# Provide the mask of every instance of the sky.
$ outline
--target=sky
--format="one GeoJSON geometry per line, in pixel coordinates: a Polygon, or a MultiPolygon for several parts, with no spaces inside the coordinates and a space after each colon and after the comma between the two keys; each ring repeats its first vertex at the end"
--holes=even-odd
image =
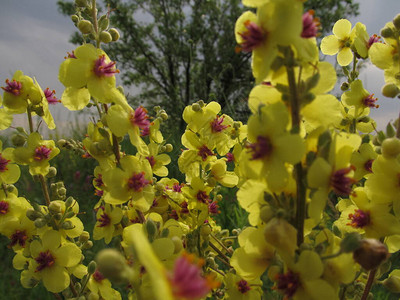
{"type": "MultiPolygon", "coordinates": [[[[0,86],[4,86],[4,81],[8,78],[12,78],[13,73],[17,70],[22,70],[25,74],[36,78],[42,88],[56,89],[56,96],[60,97],[64,88],[57,78],[59,66],[67,52],[72,50],[76,47],[68,42],[69,38],[75,27],[68,17],[62,16],[57,9],[56,0],[0,0],[1,5],[0,16],[0,86]]],[[[400,99],[389,99],[382,96],[380,90],[384,83],[383,72],[369,63],[360,75],[366,89],[377,97],[380,108],[372,111],[371,116],[378,122],[378,128],[383,128],[389,120],[394,120],[398,117],[400,109],[400,99]]],[[[370,35],[374,33],[378,34],[385,23],[391,21],[396,14],[400,13],[400,0],[359,0],[360,6],[360,16],[350,19],[353,25],[357,22],[361,22],[365,24],[370,35]]],[[[60,105],[50,107],[58,127],[67,127],[68,120],[76,118],[76,113],[70,112],[60,105]]]]}

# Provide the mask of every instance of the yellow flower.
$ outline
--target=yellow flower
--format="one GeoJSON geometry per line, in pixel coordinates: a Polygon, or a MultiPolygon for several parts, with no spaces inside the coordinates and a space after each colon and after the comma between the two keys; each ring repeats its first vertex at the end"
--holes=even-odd
{"type": "Polygon", "coordinates": [[[105,171],[102,178],[106,188],[104,192],[104,202],[115,205],[124,203],[130,200],[132,204],[135,208],[145,212],[149,209],[153,202],[154,196],[154,192],[152,184],[152,172],[150,164],[147,160],[140,160],[134,156],[128,155],[120,159],[121,168],[112,168],[105,171]]]}
{"type": "Polygon", "coordinates": [[[267,1],[262,6],[260,2],[251,4],[258,6],[257,15],[250,11],[244,12],[237,20],[235,26],[235,36],[241,50],[248,52],[252,52],[252,64],[253,74],[257,84],[265,80],[270,72],[271,65],[278,53],[278,45],[290,45],[294,40],[301,40],[303,7],[301,1],[291,0],[285,1],[267,1]]]}
{"type": "Polygon", "coordinates": [[[91,96],[99,101],[103,103],[126,103],[126,99],[116,87],[116,80],[114,75],[119,72],[115,67],[115,62],[110,61],[105,52],[98,48],[96,48],[91,44],[85,44],[75,49],[71,55],[60,65],[59,74],[59,80],[66,88],[62,96],[61,100],[64,106],[71,110],[82,110],[89,102],[91,96]]]}
{"type": "Polygon", "coordinates": [[[377,158],[378,155],[373,148],[371,144],[367,143],[364,143],[360,146],[358,151],[353,153],[351,159],[351,164],[356,167],[355,168],[354,178],[357,180],[360,180],[365,176],[372,173],[372,165],[373,161],[377,158]]]}
{"type": "Polygon", "coordinates": [[[61,236],[56,230],[48,230],[41,236],[41,242],[38,240],[31,241],[30,250],[32,258],[29,262],[29,270],[33,271],[33,279],[42,280],[45,287],[48,291],[55,293],[59,293],[68,287],[70,283],[70,276],[66,268],[75,266],[81,261],[81,250],[74,244],[70,242],[61,243],[61,236]]]}
{"type": "Polygon", "coordinates": [[[104,238],[105,244],[109,244],[114,235],[115,235],[116,227],[120,222],[123,216],[122,211],[120,207],[113,207],[106,202],[105,206],[101,206],[97,211],[96,216],[96,222],[95,226],[93,230],[93,239],[98,240],[104,238]]]}
{"type": "Polygon", "coordinates": [[[27,142],[27,147],[19,147],[14,150],[14,157],[17,162],[25,165],[29,164],[29,171],[31,175],[41,175],[45,176],[48,172],[50,167],[49,161],[57,155],[59,154],[60,150],[55,147],[55,142],[52,140],[43,140],[41,136],[38,132],[34,132],[29,135],[27,142]]]}
{"type": "Polygon", "coordinates": [[[90,293],[98,296],[96,297],[100,297],[100,296],[104,299],[116,300],[120,300],[121,296],[119,292],[113,289],[111,285],[111,282],[101,274],[99,270],[96,270],[92,275],[89,280],[87,284],[88,289],[92,292],[90,293]]]}
{"type": "Polygon", "coordinates": [[[14,164],[13,153],[14,149],[12,148],[8,148],[1,150],[3,144],[1,140],[0,143],[0,183],[11,184],[15,183],[19,179],[20,175],[20,170],[18,166],[19,165],[14,164]]]}
{"type": "Polygon", "coordinates": [[[348,20],[344,19],[340,19],[334,24],[333,31],[333,35],[330,35],[322,39],[321,44],[321,50],[323,54],[328,55],[334,55],[338,53],[337,58],[338,63],[342,66],[346,66],[350,64],[353,59],[353,54],[351,48],[353,42],[354,34],[351,29],[351,24],[348,20]]]}
{"type": "Polygon", "coordinates": [[[287,132],[287,127],[289,119],[288,111],[283,102],[278,102],[259,108],[259,112],[250,117],[248,123],[248,140],[247,151],[243,151],[241,158],[246,162],[244,166],[250,178],[259,178],[265,176],[268,184],[268,188],[272,191],[281,190],[287,185],[289,175],[286,168],[285,163],[295,164],[301,160],[305,150],[304,144],[300,136],[287,132]]]}
{"type": "Polygon", "coordinates": [[[224,277],[224,281],[226,292],[226,299],[235,300],[257,300],[261,299],[262,292],[261,288],[262,282],[260,279],[256,279],[248,281],[233,273],[229,273],[224,277]]]}
{"type": "Polygon", "coordinates": [[[324,270],[324,266],[318,254],[309,250],[304,250],[300,255],[296,264],[290,263],[286,272],[281,274],[277,274],[276,279],[276,284],[275,288],[288,298],[296,300],[318,300],[322,299],[329,300],[334,300],[338,298],[333,287],[326,281],[321,278],[324,270]]]}

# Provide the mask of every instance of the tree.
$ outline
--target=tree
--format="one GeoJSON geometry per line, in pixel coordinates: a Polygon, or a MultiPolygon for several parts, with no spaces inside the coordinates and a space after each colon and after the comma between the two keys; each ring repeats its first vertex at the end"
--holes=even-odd
{"type": "MultiPolygon", "coordinates": [[[[119,63],[125,86],[135,86],[139,88],[137,94],[131,96],[133,103],[160,104],[169,114],[174,125],[180,122],[180,129],[185,128],[181,115],[185,106],[200,99],[218,101],[224,110],[236,119],[246,120],[248,116],[246,98],[254,83],[250,68],[251,54],[235,51],[234,25],[237,19],[247,8],[238,0],[105,0],[110,16],[111,24],[121,32],[120,42],[110,44],[105,51],[119,63]]],[[[311,0],[306,3],[306,9],[315,9],[315,14],[320,17],[322,25],[329,30],[337,19],[358,14],[358,4],[354,4],[352,0],[311,0]]],[[[64,1],[58,1],[60,11],[68,15],[73,9],[72,4],[64,1]]],[[[73,40],[77,41],[76,34],[73,40]]]]}

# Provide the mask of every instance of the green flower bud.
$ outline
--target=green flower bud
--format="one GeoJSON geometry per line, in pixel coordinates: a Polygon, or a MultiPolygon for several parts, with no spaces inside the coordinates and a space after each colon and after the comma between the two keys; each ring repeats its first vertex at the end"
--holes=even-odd
{"type": "Polygon", "coordinates": [[[162,119],[162,120],[166,121],[168,118],[168,114],[165,112],[164,112],[160,114],[160,116],[162,119]]]}
{"type": "Polygon", "coordinates": [[[388,83],[383,86],[381,91],[384,96],[386,97],[393,98],[397,96],[400,92],[400,90],[396,85],[392,83],[388,83]]]}
{"type": "Polygon", "coordinates": [[[200,100],[196,102],[201,106],[199,107],[203,108],[205,106],[205,102],[202,100],[200,100]]]}
{"type": "Polygon", "coordinates": [[[15,186],[11,184],[7,184],[9,185],[6,185],[6,190],[8,193],[12,193],[16,194],[17,192],[17,190],[15,186]]]}
{"type": "Polygon", "coordinates": [[[57,174],[57,169],[54,167],[50,167],[49,170],[48,174],[45,176],[48,178],[52,178],[56,176],[57,174]]]}
{"type": "Polygon", "coordinates": [[[13,135],[11,139],[12,143],[15,147],[21,147],[25,144],[26,140],[27,140],[25,136],[21,134],[16,134],[14,135],[13,135]]]}
{"type": "Polygon", "coordinates": [[[91,22],[87,20],[80,20],[78,24],[78,28],[81,32],[83,34],[88,34],[92,32],[93,30],[93,26],[91,22]]]}
{"type": "Polygon", "coordinates": [[[93,274],[96,271],[97,265],[95,261],[91,261],[89,264],[87,269],[89,274],[93,274]]]}
{"type": "Polygon", "coordinates": [[[82,243],[84,243],[88,241],[90,237],[90,236],[89,232],[85,231],[83,231],[79,237],[79,241],[82,243]]]}
{"type": "Polygon", "coordinates": [[[386,135],[391,138],[395,136],[396,135],[396,131],[391,123],[389,122],[386,127],[386,135]]]}
{"type": "Polygon", "coordinates": [[[150,241],[153,241],[156,236],[158,231],[156,223],[151,219],[147,219],[146,224],[145,222],[145,227],[147,231],[148,235],[150,241]]]}
{"type": "Polygon", "coordinates": [[[72,205],[75,200],[74,198],[70,196],[71,197],[69,197],[65,200],[65,204],[66,208],[71,207],[69,206],[73,206],[72,205]]]}
{"type": "Polygon", "coordinates": [[[49,207],[48,205],[49,211],[52,214],[56,214],[61,212],[61,207],[60,203],[53,201],[51,203],[50,201],[49,207]]]}
{"type": "Polygon", "coordinates": [[[128,278],[130,268],[127,266],[125,258],[121,253],[114,249],[104,249],[99,252],[96,257],[96,260],[99,271],[107,278],[113,282],[118,283],[127,283],[130,278],[128,278]]]}
{"type": "Polygon", "coordinates": [[[83,245],[81,248],[85,250],[90,249],[93,247],[93,242],[89,240],[90,241],[88,241],[84,244],[83,245]]]}
{"type": "Polygon", "coordinates": [[[64,139],[59,139],[61,140],[58,140],[57,144],[60,148],[64,147],[67,143],[68,142],[64,139]]]}
{"type": "Polygon", "coordinates": [[[181,238],[180,238],[177,236],[172,236],[171,239],[173,242],[175,247],[174,250],[174,254],[179,253],[183,248],[183,244],[181,238]]]}
{"type": "Polygon", "coordinates": [[[36,228],[40,228],[44,227],[47,223],[45,219],[43,218],[37,218],[34,222],[34,224],[36,228]]]}
{"type": "Polygon", "coordinates": [[[363,123],[367,123],[371,121],[371,118],[368,116],[363,116],[363,117],[358,119],[358,122],[363,123]]]}
{"type": "Polygon", "coordinates": [[[87,0],[75,0],[75,6],[84,8],[87,7],[88,3],[87,4],[87,0]]]}
{"type": "Polygon", "coordinates": [[[389,277],[383,281],[383,286],[387,289],[392,293],[400,293],[400,277],[396,276],[393,276],[389,275],[389,277]]]}
{"type": "Polygon", "coordinates": [[[75,213],[71,210],[72,211],[67,211],[69,212],[65,213],[65,218],[68,219],[66,218],[71,218],[75,216],[75,213]]]}
{"type": "Polygon", "coordinates": [[[165,152],[169,152],[168,153],[173,151],[173,147],[172,144],[166,144],[165,147],[165,152]]]}
{"type": "Polygon", "coordinates": [[[53,216],[56,220],[61,220],[63,216],[63,214],[62,213],[58,213],[53,216]]]}
{"type": "Polygon", "coordinates": [[[241,230],[239,229],[234,229],[233,228],[232,233],[234,236],[238,236],[241,232],[241,230]]]}
{"type": "Polygon", "coordinates": [[[112,37],[110,33],[106,31],[102,31],[99,36],[101,42],[106,43],[110,43],[112,41],[112,37]]]}
{"type": "Polygon", "coordinates": [[[110,33],[112,37],[112,41],[114,41],[114,42],[119,40],[120,36],[119,31],[117,29],[113,28],[110,28],[108,32],[110,33]]]}
{"type": "Polygon", "coordinates": [[[400,153],[400,139],[399,139],[395,137],[391,138],[388,138],[383,141],[382,146],[382,153],[384,157],[388,159],[397,157],[400,153]]]}
{"type": "Polygon", "coordinates": [[[262,221],[266,223],[271,220],[274,216],[274,213],[272,209],[269,205],[265,205],[261,207],[260,213],[260,217],[262,221]]]}
{"type": "Polygon", "coordinates": [[[109,24],[109,20],[107,16],[108,15],[103,15],[103,17],[102,15],[98,21],[99,30],[101,30],[99,31],[106,30],[108,28],[109,24]]]}
{"type": "Polygon", "coordinates": [[[393,22],[394,25],[397,30],[400,30],[400,14],[398,14],[394,17],[393,22]]]}
{"type": "Polygon", "coordinates": [[[201,236],[205,237],[210,235],[212,231],[211,226],[207,225],[203,225],[200,230],[200,232],[201,236]]]}
{"type": "Polygon", "coordinates": [[[360,247],[361,239],[361,238],[360,234],[354,232],[346,235],[342,240],[340,245],[341,251],[341,252],[346,253],[352,252],[358,248],[360,247]]]}
{"type": "Polygon", "coordinates": [[[201,106],[197,103],[193,103],[192,106],[191,105],[193,111],[197,112],[201,110],[201,106]]]}
{"type": "Polygon", "coordinates": [[[380,35],[385,38],[390,38],[394,36],[394,33],[392,29],[388,27],[385,27],[381,30],[380,35]]]}
{"type": "Polygon", "coordinates": [[[219,195],[216,195],[216,199],[214,199],[218,202],[222,201],[223,200],[223,196],[221,194],[217,194],[219,195]]]}
{"type": "Polygon", "coordinates": [[[39,218],[43,217],[43,214],[33,209],[28,209],[26,213],[27,218],[32,221],[34,221],[39,218]]]}
{"type": "Polygon", "coordinates": [[[66,190],[63,186],[62,188],[60,188],[56,191],[59,193],[57,194],[61,196],[65,196],[66,194],[66,190]]]}
{"type": "Polygon", "coordinates": [[[241,126],[241,123],[236,121],[233,123],[233,127],[235,130],[239,130],[241,126]]]}
{"type": "Polygon", "coordinates": [[[69,221],[64,221],[62,224],[62,228],[65,230],[70,230],[76,227],[71,223],[73,222],[69,221]]]}

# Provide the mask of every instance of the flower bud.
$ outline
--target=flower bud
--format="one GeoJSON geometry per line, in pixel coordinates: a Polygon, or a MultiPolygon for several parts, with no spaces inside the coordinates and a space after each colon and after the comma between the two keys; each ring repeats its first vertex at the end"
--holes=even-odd
{"type": "Polygon", "coordinates": [[[393,22],[394,25],[397,30],[400,30],[400,14],[398,14],[394,17],[393,22]]]}
{"type": "Polygon", "coordinates": [[[150,241],[154,240],[154,239],[157,234],[157,227],[155,223],[152,219],[147,219],[145,225],[148,235],[150,241]]]}
{"type": "Polygon", "coordinates": [[[13,135],[11,139],[12,143],[15,147],[21,147],[25,144],[26,140],[26,137],[24,135],[20,134],[16,134],[14,135],[13,135]]]}
{"type": "Polygon", "coordinates": [[[88,265],[88,268],[87,269],[89,274],[93,274],[96,271],[97,265],[95,261],[91,261],[88,265]]]}
{"type": "Polygon", "coordinates": [[[262,221],[266,223],[270,221],[274,216],[274,213],[272,209],[269,205],[265,205],[261,207],[260,213],[260,217],[262,221]]]}
{"type": "Polygon", "coordinates": [[[9,185],[6,185],[6,191],[9,193],[17,194],[18,191],[17,190],[15,186],[11,184],[7,184],[9,185]]]}
{"type": "Polygon", "coordinates": [[[76,227],[72,224],[72,222],[68,220],[69,221],[64,221],[62,224],[62,228],[65,230],[70,230],[76,227]]]}
{"type": "Polygon", "coordinates": [[[173,147],[172,144],[165,144],[165,152],[169,152],[168,153],[173,151],[173,147]]]}
{"type": "Polygon", "coordinates": [[[64,147],[67,143],[68,142],[64,139],[59,139],[61,140],[58,140],[57,144],[60,148],[64,147]]]}
{"type": "Polygon", "coordinates": [[[61,189],[60,187],[57,191],[59,196],[65,196],[66,194],[66,190],[63,186],[61,189]]]}
{"type": "Polygon", "coordinates": [[[108,31],[112,37],[112,41],[114,41],[114,42],[118,40],[119,40],[120,36],[119,31],[115,28],[110,28],[112,29],[108,29],[110,30],[108,31]]]}
{"type": "Polygon", "coordinates": [[[361,244],[361,235],[355,232],[354,232],[346,235],[342,240],[340,245],[341,251],[341,252],[346,253],[352,252],[359,248],[361,244]]]}
{"type": "Polygon", "coordinates": [[[109,24],[109,20],[107,16],[108,15],[103,15],[103,17],[102,15],[98,21],[99,30],[101,31],[102,30],[106,30],[108,28],[109,24]]]}
{"type": "Polygon", "coordinates": [[[207,225],[203,225],[200,230],[200,232],[201,236],[206,237],[210,235],[212,231],[211,228],[211,226],[207,225]]]}
{"type": "Polygon", "coordinates": [[[126,283],[130,280],[129,276],[133,275],[131,270],[126,263],[125,257],[121,253],[114,249],[104,249],[100,251],[97,255],[96,260],[98,267],[99,271],[107,278],[113,282],[118,283],[126,283]]]}
{"type": "Polygon", "coordinates": [[[75,0],[75,6],[84,8],[87,7],[87,0],[75,0]]]}
{"type": "Polygon", "coordinates": [[[384,96],[386,97],[393,98],[397,96],[400,92],[400,90],[397,86],[396,84],[392,83],[388,83],[383,86],[381,91],[384,96]]]}
{"type": "Polygon", "coordinates": [[[100,299],[98,294],[92,293],[90,293],[87,299],[90,300],[99,300],[100,299]]]}
{"type": "Polygon", "coordinates": [[[393,30],[389,27],[385,27],[381,30],[380,35],[385,38],[390,38],[394,36],[394,34],[393,30]]]}
{"type": "Polygon", "coordinates": [[[81,248],[85,250],[90,249],[93,247],[93,242],[89,240],[90,241],[88,241],[84,244],[83,245],[81,248]]]}
{"type": "Polygon", "coordinates": [[[388,138],[383,141],[382,146],[382,155],[386,158],[388,159],[397,157],[400,152],[400,139],[394,137],[392,138],[388,138]]]}
{"type": "Polygon", "coordinates": [[[88,241],[90,237],[90,236],[89,232],[85,231],[83,231],[79,237],[79,241],[82,243],[84,243],[88,241]]]}
{"type": "Polygon", "coordinates": [[[75,201],[73,197],[69,196],[71,197],[69,197],[65,200],[65,204],[66,208],[70,207],[70,205],[71,207],[74,201],[75,201]]]}
{"type": "Polygon", "coordinates": [[[110,43],[112,41],[112,37],[110,33],[106,31],[102,31],[99,36],[101,42],[106,43],[110,43]]]}
{"type": "Polygon", "coordinates": [[[398,273],[397,271],[394,275],[393,272],[390,274],[389,273],[389,277],[383,281],[383,286],[388,289],[391,293],[400,293],[400,276],[396,275],[398,273]]]}
{"type": "Polygon", "coordinates": [[[160,116],[164,122],[165,121],[168,119],[168,114],[165,112],[164,112],[160,114],[160,116]]]}
{"type": "Polygon", "coordinates": [[[66,218],[71,218],[75,216],[75,212],[71,210],[65,213],[65,218],[68,219],[66,218]]]}
{"type": "Polygon", "coordinates": [[[34,221],[39,218],[43,216],[43,214],[33,209],[28,209],[26,213],[27,218],[32,221],[34,221]]]}
{"type": "Polygon", "coordinates": [[[384,244],[378,240],[372,239],[363,239],[360,243],[361,246],[353,252],[353,259],[358,263],[366,270],[368,271],[376,268],[388,258],[389,254],[388,250],[384,244]]]}
{"type": "Polygon", "coordinates": [[[53,201],[51,203],[50,201],[49,207],[48,205],[49,211],[52,214],[56,214],[61,212],[61,207],[60,203],[53,201]]]}
{"type": "Polygon", "coordinates": [[[45,219],[43,218],[37,218],[34,222],[34,224],[36,228],[40,228],[44,227],[47,223],[45,219]]]}
{"type": "Polygon", "coordinates": [[[88,34],[92,32],[93,30],[93,26],[91,22],[87,20],[80,20],[78,24],[78,28],[81,32],[83,34],[88,34]]]}
{"type": "Polygon", "coordinates": [[[71,18],[72,21],[76,26],[79,21],[79,17],[76,15],[72,15],[71,18]]]}
{"type": "Polygon", "coordinates": [[[202,100],[200,100],[196,102],[201,106],[199,107],[203,108],[205,106],[205,102],[202,100]]]}
{"type": "Polygon", "coordinates": [[[192,110],[196,112],[197,112],[201,110],[201,106],[197,103],[193,103],[195,104],[192,104],[192,110]]]}
{"type": "Polygon", "coordinates": [[[207,183],[210,187],[214,187],[217,183],[216,179],[212,177],[211,177],[207,179],[207,183]]]}
{"type": "Polygon", "coordinates": [[[48,178],[52,178],[56,176],[57,174],[57,169],[54,167],[50,167],[49,170],[48,174],[45,176],[48,178]]]}
{"type": "Polygon", "coordinates": [[[174,254],[176,254],[180,252],[183,248],[182,239],[177,236],[172,236],[171,239],[174,244],[174,254]]]}

